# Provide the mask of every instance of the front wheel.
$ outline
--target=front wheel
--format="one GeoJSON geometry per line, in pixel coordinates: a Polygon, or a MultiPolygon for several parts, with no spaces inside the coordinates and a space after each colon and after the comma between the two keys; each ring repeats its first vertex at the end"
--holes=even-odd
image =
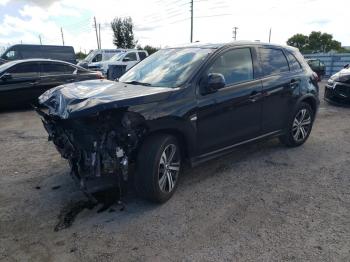
{"type": "Polygon", "coordinates": [[[137,158],[135,180],[137,190],[140,195],[154,202],[162,203],[167,201],[172,196],[176,189],[178,184],[179,176],[181,169],[181,152],[179,144],[177,140],[174,136],[163,134],[148,137],[141,147],[137,158]]]}
{"type": "Polygon", "coordinates": [[[307,103],[302,102],[298,107],[293,117],[289,122],[286,134],[285,134],[280,137],[280,141],[287,146],[292,147],[299,146],[306,142],[311,132],[313,124],[314,118],[314,113],[310,105],[307,103]]]}

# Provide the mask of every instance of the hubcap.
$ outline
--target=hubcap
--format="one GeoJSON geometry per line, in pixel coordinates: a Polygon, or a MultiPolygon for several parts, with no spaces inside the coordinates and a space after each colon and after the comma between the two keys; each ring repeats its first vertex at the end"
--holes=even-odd
{"type": "Polygon", "coordinates": [[[164,192],[167,193],[171,192],[174,188],[176,184],[180,167],[180,156],[178,152],[177,151],[177,147],[173,144],[169,144],[164,150],[161,156],[158,172],[158,181],[160,189],[164,192]]]}
{"type": "Polygon", "coordinates": [[[310,130],[311,126],[311,116],[310,112],[307,109],[303,108],[297,113],[293,122],[292,130],[292,134],[294,139],[296,142],[300,142],[304,140],[307,136],[310,130]]]}

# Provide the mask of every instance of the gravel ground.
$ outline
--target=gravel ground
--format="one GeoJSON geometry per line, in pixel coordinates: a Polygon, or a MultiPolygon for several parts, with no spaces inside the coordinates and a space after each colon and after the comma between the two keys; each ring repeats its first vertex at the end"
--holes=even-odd
{"type": "Polygon", "coordinates": [[[47,136],[38,117],[33,111],[0,112],[0,261],[350,261],[350,109],[331,106],[322,102],[312,134],[304,146],[287,150],[276,139],[238,148],[235,152],[222,158],[205,163],[198,167],[186,170],[176,193],[171,200],[162,205],[154,205],[137,198],[132,191],[126,199],[127,207],[122,212],[116,204],[108,211],[97,214],[98,207],[81,211],[71,227],[54,232],[61,211],[85,198],[68,175],[68,165],[59,155],[52,144],[47,141],[47,136]]]}

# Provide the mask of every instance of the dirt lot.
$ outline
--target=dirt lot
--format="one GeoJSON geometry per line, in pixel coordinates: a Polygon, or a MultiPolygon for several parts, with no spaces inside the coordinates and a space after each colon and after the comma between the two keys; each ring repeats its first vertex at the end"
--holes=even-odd
{"type": "Polygon", "coordinates": [[[132,191],[126,199],[127,205],[126,210],[120,211],[117,205],[103,213],[97,213],[98,206],[91,210],[85,209],[79,214],[71,227],[54,232],[61,210],[85,198],[68,175],[68,165],[58,154],[51,143],[47,142],[47,136],[38,117],[32,111],[0,112],[0,261],[7,261],[300,261],[350,261],[350,109],[331,106],[322,101],[317,120],[308,142],[300,148],[286,149],[276,140],[241,147],[231,154],[186,171],[174,197],[164,205],[154,205],[137,198],[132,191]]]}

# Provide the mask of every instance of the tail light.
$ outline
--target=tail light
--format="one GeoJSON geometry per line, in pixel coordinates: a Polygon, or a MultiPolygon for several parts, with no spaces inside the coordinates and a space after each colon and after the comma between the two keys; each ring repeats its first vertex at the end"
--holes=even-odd
{"type": "Polygon", "coordinates": [[[105,79],[104,75],[100,72],[96,72],[98,77],[98,79],[105,79]]]}

